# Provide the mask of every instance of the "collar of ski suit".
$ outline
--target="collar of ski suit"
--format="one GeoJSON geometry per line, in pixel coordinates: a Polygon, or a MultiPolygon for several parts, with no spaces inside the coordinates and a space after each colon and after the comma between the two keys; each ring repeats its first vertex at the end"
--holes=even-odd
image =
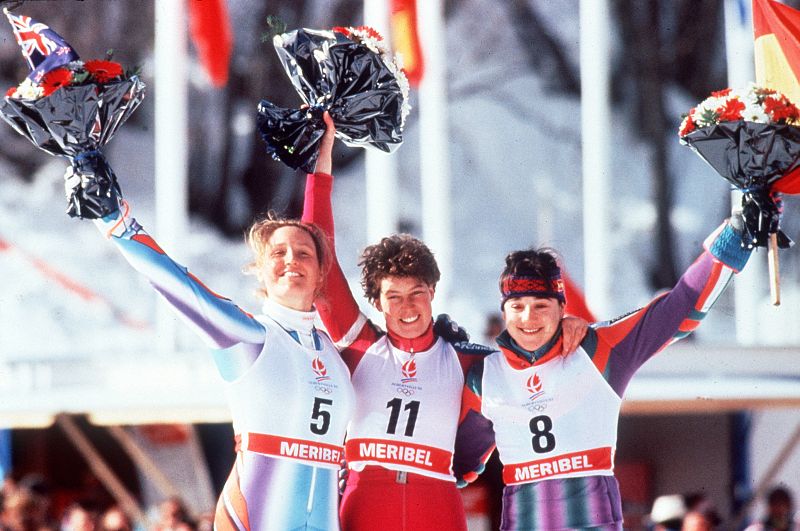
{"type": "Polygon", "coordinates": [[[496,341],[501,350],[512,367],[519,370],[528,368],[533,365],[541,364],[561,355],[563,346],[563,339],[560,326],[550,341],[535,351],[529,351],[519,346],[510,335],[506,329],[497,337],[496,341]]]}
{"type": "Polygon", "coordinates": [[[284,329],[296,331],[308,335],[312,334],[317,314],[316,310],[306,311],[301,311],[292,309],[277,303],[267,298],[264,302],[262,309],[263,313],[281,325],[284,329]]]}
{"type": "Polygon", "coordinates": [[[391,330],[387,330],[389,340],[394,347],[406,352],[413,353],[422,352],[431,348],[437,339],[433,331],[433,322],[431,322],[426,330],[422,335],[415,338],[404,338],[394,334],[391,330]]]}

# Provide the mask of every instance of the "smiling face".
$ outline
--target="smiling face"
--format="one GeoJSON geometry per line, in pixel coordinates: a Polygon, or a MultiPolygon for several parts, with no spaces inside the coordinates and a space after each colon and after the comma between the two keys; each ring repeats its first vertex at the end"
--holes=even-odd
{"type": "Polygon", "coordinates": [[[553,298],[543,298],[531,296],[508,298],[503,307],[503,314],[506,327],[509,333],[519,346],[528,351],[535,351],[547,343],[553,337],[557,330],[564,313],[564,304],[553,298]]]}
{"type": "Polygon", "coordinates": [[[387,276],[381,279],[379,299],[375,301],[376,308],[383,313],[388,330],[398,336],[408,339],[412,339],[422,336],[430,325],[432,317],[432,302],[435,289],[418,278],[410,277],[387,276]]]}
{"type": "Polygon", "coordinates": [[[289,308],[302,311],[311,310],[315,296],[323,281],[320,264],[313,238],[307,231],[295,226],[284,226],[275,230],[268,240],[264,250],[263,263],[259,272],[259,277],[270,299],[289,308]]]}

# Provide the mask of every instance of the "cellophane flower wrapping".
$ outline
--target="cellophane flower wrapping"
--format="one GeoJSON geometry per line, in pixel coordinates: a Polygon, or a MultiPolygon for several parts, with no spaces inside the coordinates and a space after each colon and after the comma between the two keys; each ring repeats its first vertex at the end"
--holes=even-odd
{"type": "MultiPolygon", "coordinates": [[[[89,171],[82,157],[87,154],[93,155],[87,160],[96,160],[98,151],[108,142],[139,105],[145,96],[145,85],[136,74],[123,79],[106,83],[96,82],[61,86],[48,95],[36,97],[36,93],[28,94],[34,98],[21,97],[20,90],[14,95],[7,95],[0,104],[0,114],[5,121],[39,148],[53,155],[66,157],[71,161],[73,172],[89,171]]],[[[78,193],[90,193],[102,196],[109,195],[117,188],[116,179],[110,166],[102,160],[97,166],[92,190],[78,193]]],[[[79,197],[70,197],[68,212],[73,217],[101,217],[110,213],[105,211],[87,212],[79,197]]]]}
{"type": "Polygon", "coordinates": [[[686,144],[724,178],[743,193],[742,203],[746,226],[744,244],[750,247],[766,245],[769,233],[779,233],[779,243],[785,248],[792,243],[779,229],[779,221],[782,214],[781,203],[776,185],[784,178],[800,168],[800,128],[796,125],[800,119],[800,112],[785,96],[773,90],[751,86],[738,92],[728,89],[714,93],[696,107],[684,118],[679,131],[681,143],[686,144]]]}
{"type": "Polygon", "coordinates": [[[319,142],[325,131],[322,115],[327,109],[336,125],[336,136],[348,145],[372,148],[390,153],[401,144],[404,121],[409,111],[408,98],[408,83],[396,60],[384,49],[380,36],[368,28],[336,28],[336,31],[300,29],[276,36],[273,40],[274,47],[288,76],[306,107],[293,109],[282,108],[266,100],[261,101],[258,108],[258,126],[271,156],[295,169],[300,168],[307,172],[312,172],[317,159],[319,142]]]}

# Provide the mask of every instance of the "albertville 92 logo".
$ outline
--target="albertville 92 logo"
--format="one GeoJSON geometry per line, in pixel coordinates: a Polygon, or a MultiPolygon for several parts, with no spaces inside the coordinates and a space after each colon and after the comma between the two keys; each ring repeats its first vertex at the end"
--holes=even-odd
{"type": "Polygon", "coordinates": [[[542,383],[540,377],[535,373],[527,380],[526,385],[527,389],[531,394],[529,398],[532,401],[544,394],[542,383]]]}
{"type": "Polygon", "coordinates": [[[319,357],[315,357],[312,361],[312,369],[316,376],[317,382],[325,381],[330,379],[330,376],[328,376],[326,367],[322,361],[319,357]]]}
{"type": "Polygon", "coordinates": [[[402,364],[401,370],[403,377],[401,380],[402,383],[416,382],[417,368],[415,360],[413,358],[402,364]]]}

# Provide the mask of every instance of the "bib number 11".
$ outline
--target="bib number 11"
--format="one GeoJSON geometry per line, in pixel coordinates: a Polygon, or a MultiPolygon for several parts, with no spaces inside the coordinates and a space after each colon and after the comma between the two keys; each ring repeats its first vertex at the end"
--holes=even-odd
{"type": "MultiPolygon", "coordinates": [[[[386,407],[391,410],[390,417],[387,429],[387,434],[395,434],[396,431],[402,405],[402,400],[398,397],[387,402],[386,407]]],[[[415,400],[409,402],[403,409],[408,411],[408,417],[405,428],[404,435],[409,437],[413,436],[418,414],[420,402],[415,400]]]]}

